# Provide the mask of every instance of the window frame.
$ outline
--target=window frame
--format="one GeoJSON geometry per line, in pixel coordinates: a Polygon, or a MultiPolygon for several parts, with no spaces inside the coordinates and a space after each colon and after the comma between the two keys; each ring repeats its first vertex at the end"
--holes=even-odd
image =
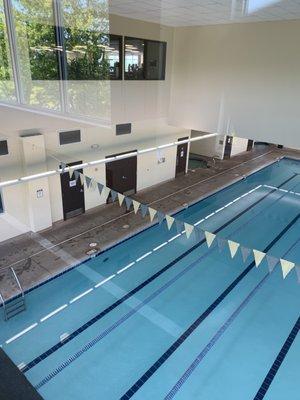
{"type": "Polygon", "coordinates": [[[166,41],[162,41],[150,39],[139,38],[125,35],[124,37],[123,48],[123,62],[124,80],[127,81],[165,81],[166,79],[166,73],[167,47],[167,43],[166,41]],[[144,78],[142,79],[133,79],[126,77],[125,64],[126,66],[126,41],[127,39],[134,40],[140,40],[144,42],[144,63],[143,74],[144,78]],[[157,43],[163,44],[164,49],[163,66],[163,77],[162,79],[158,78],[154,79],[155,78],[146,78],[146,71],[147,49],[147,44],[148,42],[157,43]]]}

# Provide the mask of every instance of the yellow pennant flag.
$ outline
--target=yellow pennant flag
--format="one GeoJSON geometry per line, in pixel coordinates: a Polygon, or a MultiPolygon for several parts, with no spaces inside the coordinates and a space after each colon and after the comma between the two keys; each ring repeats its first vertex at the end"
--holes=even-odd
{"type": "Polygon", "coordinates": [[[259,266],[266,255],[266,254],[260,251],[253,249],[253,251],[255,262],[256,267],[260,267],[259,266]]]}
{"type": "Polygon", "coordinates": [[[80,177],[81,185],[83,186],[85,182],[85,178],[83,174],[81,173],[80,172],[80,177]]]}
{"type": "Polygon", "coordinates": [[[191,235],[194,229],[194,226],[186,223],[184,223],[185,230],[187,238],[189,238],[191,235]]]}
{"type": "Polygon", "coordinates": [[[150,221],[152,222],[157,212],[155,209],[149,207],[148,209],[150,217],[150,221]]]}
{"type": "Polygon", "coordinates": [[[216,235],[207,231],[205,231],[205,235],[207,243],[208,248],[210,248],[216,236],[216,235]]]}
{"type": "Polygon", "coordinates": [[[282,269],[283,279],[287,278],[286,277],[289,273],[295,266],[295,263],[282,259],[280,259],[280,261],[282,269]]]}
{"type": "Polygon", "coordinates": [[[119,193],[118,194],[119,205],[122,206],[122,204],[124,200],[125,196],[123,194],[119,193]]]}
{"type": "Polygon", "coordinates": [[[70,180],[72,178],[74,171],[74,169],[71,169],[69,166],[69,171],[68,169],[70,180]]]}
{"type": "Polygon", "coordinates": [[[140,203],[134,200],[133,201],[133,205],[135,214],[137,214],[138,210],[140,206],[140,203]]]}
{"type": "Polygon", "coordinates": [[[174,222],[174,218],[168,215],[165,216],[168,228],[168,230],[170,230],[174,222]]]}
{"type": "Polygon", "coordinates": [[[239,243],[229,240],[228,239],[228,244],[230,251],[232,259],[233,258],[234,258],[240,245],[239,243]]]}

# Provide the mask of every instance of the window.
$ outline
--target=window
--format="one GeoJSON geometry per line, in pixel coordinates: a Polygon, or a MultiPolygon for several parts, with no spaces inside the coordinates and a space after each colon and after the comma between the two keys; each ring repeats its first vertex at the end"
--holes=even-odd
{"type": "Polygon", "coordinates": [[[7,155],[8,153],[8,148],[7,141],[5,140],[0,140],[0,156],[7,155]]]}
{"type": "Polygon", "coordinates": [[[163,42],[125,37],[125,79],[130,80],[165,80],[166,55],[166,43],[163,42]]]}
{"type": "Polygon", "coordinates": [[[80,142],[81,140],[81,134],[80,130],[76,130],[74,131],[69,131],[61,132],[59,133],[59,137],[60,145],[62,145],[80,142]]]}
{"type": "Polygon", "coordinates": [[[121,60],[122,38],[119,36],[104,34],[97,31],[87,31],[71,28],[64,28],[64,37],[66,50],[67,70],[67,74],[68,80],[103,80],[112,79],[114,80],[122,78],[121,60]]]}
{"type": "Polygon", "coordinates": [[[144,72],[144,47],[145,45],[144,40],[138,39],[129,38],[125,38],[125,79],[137,80],[141,80],[145,79],[144,72]]]}
{"type": "Polygon", "coordinates": [[[16,101],[14,81],[13,78],[9,48],[7,33],[7,28],[5,18],[4,10],[3,1],[0,0],[0,99],[7,101],[16,101]]]}
{"type": "Polygon", "coordinates": [[[0,190],[0,214],[4,212],[4,209],[2,199],[2,194],[0,190]]]}
{"type": "Polygon", "coordinates": [[[54,14],[53,9],[53,5],[51,0],[38,1],[18,0],[11,0],[12,14],[15,40],[14,57],[17,60],[19,77],[21,83],[22,101],[27,104],[54,110],[59,110],[61,106],[60,101],[59,76],[58,67],[58,58],[56,42],[54,14]]]}
{"type": "Polygon", "coordinates": [[[146,41],[146,58],[145,69],[146,79],[153,80],[165,80],[166,51],[166,43],[162,42],[152,41],[146,41]]]}

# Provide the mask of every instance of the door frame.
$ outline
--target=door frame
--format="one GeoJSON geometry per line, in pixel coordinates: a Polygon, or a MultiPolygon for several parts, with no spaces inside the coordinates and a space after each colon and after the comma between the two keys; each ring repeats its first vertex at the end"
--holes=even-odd
{"type": "MultiPolygon", "coordinates": [[[[177,161],[179,146],[182,146],[179,144],[177,145],[176,152],[176,158],[175,173],[175,177],[179,176],[183,174],[184,176],[187,172],[188,164],[189,146],[189,142],[183,144],[186,144],[187,151],[186,152],[186,157],[185,168],[183,172],[181,172],[177,173],[177,161]]],[[[177,142],[184,141],[189,139],[189,137],[182,137],[177,140],[177,142]]]]}
{"type": "MultiPolygon", "coordinates": [[[[60,177],[61,187],[61,195],[62,203],[63,217],[64,221],[65,221],[71,218],[66,218],[66,216],[67,212],[66,212],[64,207],[63,192],[62,182],[62,178],[63,172],[60,177]]],[[[83,202],[82,207],[83,211],[81,215],[85,213],[86,211],[85,204],[84,185],[80,185],[82,186],[83,196],[83,202]]],[[[69,167],[82,164],[82,161],[77,161],[75,162],[71,162],[66,164],[66,167],[69,167]]],[[[77,170],[78,172],[83,173],[83,169],[82,168],[77,170]]],[[[60,165],[60,169],[62,169],[62,165],[60,165]]],[[[63,173],[69,174],[69,172],[65,172],[63,173]]],[[[69,180],[70,181],[71,181],[70,177],[69,180]]]]}
{"type": "MultiPolygon", "coordinates": [[[[134,150],[128,151],[120,153],[109,155],[104,158],[109,158],[124,155],[126,154],[137,153],[127,158],[136,158],[136,165],[135,178],[135,182],[134,193],[138,192],[137,191],[137,156],[138,154],[136,149],[134,150]]],[[[107,180],[107,164],[109,163],[106,163],[105,177],[106,185],[109,188],[115,190],[109,186],[107,180]]],[[[111,202],[111,193],[110,193],[107,200],[107,204],[111,202]]],[[[118,159],[108,162],[110,163],[117,162],[115,161],[120,161],[123,159],[118,159]]]]}

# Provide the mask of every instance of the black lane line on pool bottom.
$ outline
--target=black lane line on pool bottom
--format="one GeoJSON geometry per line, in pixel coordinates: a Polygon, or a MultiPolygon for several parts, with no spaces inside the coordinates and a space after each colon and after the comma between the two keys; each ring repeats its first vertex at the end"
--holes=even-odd
{"type": "Polygon", "coordinates": [[[254,398],[254,400],[262,400],[265,396],[270,386],[283,362],[291,347],[299,332],[300,328],[300,316],[291,331],[275,360],[264,380],[260,388],[254,398]]]}
{"type": "MultiPolygon", "coordinates": [[[[210,314],[252,269],[255,265],[254,260],[227,288],[186,330],[165,352],[131,387],[120,399],[122,400],[126,400],[132,397],[144,384],[167,360],[183,343],[199,326],[210,314]]],[[[295,223],[300,217],[299,213],[286,227],[264,250],[265,253],[270,250],[277,242],[295,223]]]]}
{"type": "MultiPolygon", "coordinates": [[[[41,362],[53,353],[68,343],[80,334],[105,316],[127,300],[176,264],[189,254],[206,242],[204,238],[198,243],[168,264],[163,268],[132,290],[105,309],[72,333],[63,341],[59,342],[27,364],[22,370],[24,374],[41,362]]],[[[271,194],[277,191],[277,188],[267,193],[261,198],[247,207],[247,208],[225,223],[214,232],[216,234],[236,220],[241,216],[261,202],[271,194]]],[[[298,175],[295,174],[286,180],[278,186],[279,189],[298,175]]],[[[279,200],[285,195],[283,195],[277,199],[279,200]]]]}
{"type": "MultiPolygon", "coordinates": [[[[241,312],[257,293],[268,279],[271,276],[269,272],[263,278],[247,296],[242,302],[235,310],[226,321],[218,330],[208,343],[202,350],[186,370],[180,378],[168,393],[163,400],[170,400],[174,398],[174,397],[189,378],[202,361],[212,348],[231,325],[241,312]]],[[[282,258],[286,258],[291,250],[296,247],[300,243],[300,239],[297,239],[289,248],[283,255],[282,258]]]]}

